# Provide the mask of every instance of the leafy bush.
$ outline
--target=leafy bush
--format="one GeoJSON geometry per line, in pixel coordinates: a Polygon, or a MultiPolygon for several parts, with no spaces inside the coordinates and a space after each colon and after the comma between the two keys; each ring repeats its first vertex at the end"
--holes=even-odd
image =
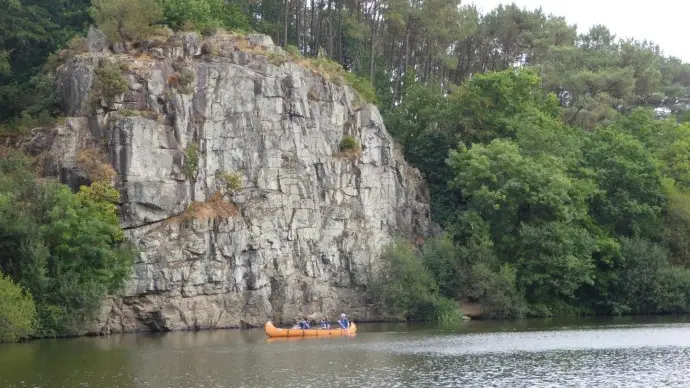
{"type": "Polygon", "coordinates": [[[352,136],[348,135],[343,137],[340,143],[339,148],[341,152],[343,152],[352,151],[357,152],[361,150],[361,149],[359,142],[352,136]]]}
{"type": "Polygon", "coordinates": [[[524,297],[517,289],[516,284],[516,271],[508,264],[503,265],[497,270],[493,270],[490,266],[485,263],[478,263],[472,267],[472,272],[471,276],[474,290],[473,294],[480,302],[482,306],[482,316],[489,318],[519,318],[523,316],[526,310],[526,305],[524,297]]]}
{"type": "Polygon", "coordinates": [[[36,317],[36,311],[33,299],[29,293],[23,292],[20,286],[14,283],[11,279],[0,272],[0,342],[15,342],[23,338],[27,338],[32,334],[36,317]]]}
{"type": "Polygon", "coordinates": [[[634,313],[638,314],[661,313],[672,313],[688,311],[690,307],[690,269],[671,265],[668,258],[668,251],[662,246],[640,238],[625,238],[621,240],[621,252],[623,259],[611,297],[617,308],[613,313],[634,313]]]}
{"type": "Polygon", "coordinates": [[[98,26],[108,37],[111,42],[119,42],[124,43],[129,40],[138,41],[152,34],[154,30],[152,26],[161,19],[163,15],[161,7],[156,0],[93,0],[89,12],[92,17],[98,26]]]}
{"type": "Polygon", "coordinates": [[[212,35],[217,28],[240,29],[247,30],[249,26],[247,18],[235,4],[228,3],[224,0],[160,0],[163,10],[163,14],[167,24],[175,29],[194,30],[200,31],[205,35],[212,35]]]}
{"type": "Polygon", "coordinates": [[[456,302],[451,299],[442,296],[433,300],[430,309],[427,313],[426,320],[427,320],[443,324],[453,324],[458,322],[462,319],[462,315],[458,307],[456,302]]]}
{"type": "Polygon", "coordinates": [[[198,168],[199,159],[198,150],[199,144],[195,142],[191,142],[188,146],[185,151],[185,156],[182,168],[185,175],[188,179],[192,180],[196,179],[198,168]]]}
{"type": "Polygon", "coordinates": [[[102,67],[95,69],[95,73],[94,88],[91,97],[92,101],[96,102],[101,99],[111,100],[115,97],[126,92],[129,88],[127,81],[123,75],[122,70],[118,64],[106,60],[102,67]]]}
{"type": "Polygon", "coordinates": [[[82,36],[74,36],[67,44],[67,49],[70,53],[75,54],[83,53],[88,51],[88,44],[86,38],[82,36]]]}
{"type": "Polygon", "coordinates": [[[422,249],[422,253],[423,263],[438,284],[441,295],[452,298],[458,296],[461,288],[460,279],[461,281],[461,261],[458,255],[457,249],[447,235],[426,241],[422,249]]]}
{"type": "Polygon", "coordinates": [[[105,295],[117,291],[129,274],[134,254],[133,248],[125,241],[116,210],[119,193],[104,183],[96,183],[90,187],[82,187],[76,196],[66,186],[51,182],[37,182],[31,177],[29,160],[19,152],[7,152],[0,159],[0,270],[31,292],[35,302],[38,322],[35,334],[39,336],[61,336],[82,334],[84,322],[93,316],[105,295]]]}
{"type": "Polygon", "coordinates": [[[384,248],[381,254],[382,267],[378,275],[374,280],[370,288],[370,295],[381,310],[393,317],[404,319],[419,319],[429,315],[428,311],[436,300],[438,296],[438,289],[433,279],[422,263],[411,244],[406,241],[400,240],[384,248]]]}

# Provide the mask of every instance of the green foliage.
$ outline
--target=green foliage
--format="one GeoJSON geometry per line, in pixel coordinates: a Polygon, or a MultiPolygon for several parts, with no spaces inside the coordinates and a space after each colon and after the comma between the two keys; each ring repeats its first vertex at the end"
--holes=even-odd
{"type": "Polygon", "coordinates": [[[525,314],[526,308],[526,302],[523,295],[518,290],[516,276],[516,270],[509,264],[505,264],[496,269],[492,268],[490,263],[476,263],[471,269],[472,291],[468,294],[472,296],[482,304],[482,316],[489,318],[520,318],[525,314]]]}
{"type": "Polygon", "coordinates": [[[36,311],[33,299],[30,294],[22,291],[21,287],[13,282],[11,278],[4,276],[0,271],[0,343],[5,342],[15,342],[23,338],[28,338],[33,332],[36,316],[36,311]]]}
{"type": "Polygon", "coordinates": [[[105,32],[111,42],[119,42],[124,43],[129,40],[138,41],[150,35],[154,30],[152,26],[163,17],[162,11],[160,6],[156,0],[93,0],[89,13],[100,29],[105,32]]]}
{"type": "Polygon", "coordinates": [[[438,284],[439,290],[441,294],[449,297],[458,296],[458,292],[461,288],[462,272],[463,270],[461,260],[455,246],[448,236],[442,236],[431,240],[427,240],[422,249],[422,257],[424,265],[438,284]]]}
{"type": "Polygon", "coordinates": [[[672,253],[672,261],[677,264],[683,266],[690,266],[690,240],[686,237],[690,235],[690,195],[679,191],[673,180],[665,179],[662,184],[662,188],[667,200],[667,205],[664,211],[662,223],[662,238],[665,244],[672,253]]]}
{"type": "Polygon", "coordinates": [[[212,13],[211,6],[207,0],[160,0],[160,4],[162,5],[163,13],[166,23],[174,29],[195,29],[202,30],[211,26],[218,27],[214,14],[212,13]]]}
{"type": "Polygon", "coordinates": [[[557,112],[558,104],[554,96],[543,92],[540,87],[542,80],[532,70],[508,70],[500,72],[495,72],[478,75],[463,85],[453,94],[451,99],[450,114],[457,118],[456,131],[462,131],[463,140],[467,142],[479,142],[486,143],[497,137],[506,138],[512,138],[520,126],[534,117],[553,117],[557,112]]]}
{"type": "Polygon", "coordinates": [[[158,0],[162,7],[164,19],[168,25],[175,29],[180,29],[205,31],[209,32],[222,27],[231,30],[248,30],[248,23],[246,15],[242,14],[241,9],[234,3],[229,3],[223,0],[158,0]]]}
{"type": "Polygon", "coordinates": [[[603,226],[618,234],[627,236],[640,235],[653,235],[664,204],[664,198],[661,191],[661,175],[659,167],[652,154],[635,138],[612,129],[600,129],[592,135],[583,150],[583,166],[592,173],[595,180],[601,190],[592,198],[590,210],[593,217],[603,226]]]}
{"type": "Polygon", "coordinates": [[[409,242],[398,241],[384,248],[381,254],[382,267],[378,275],[372,282],[370,289],[370,295],[374,300],[381,310],[393,317],[404,319],[422,318],[429,315],[428,311],[438,297],[438,289],[433,279],[416,253],[414,248],[409,242]]]}
{"type": "Polygon", "coordinates": [[[101,67],[97,68],[94,72],[95,74],[94,85],[91,96],[92,101],[96,102],[102,99],[111,100],[117,96],[124,93],[129,89],[128,84],[124,76],[121,68],[116,63],[106,60],[101,67]]]}
{"type": "Polygon", "coordinates": [[[238,191],[242,189],[242,176],[240,173],[236,173],[226,172],[221,170],[217,170],[216,175],[217,179],[221,180],[224,185],[226,189],[234,192],[238,191]]]}
{"type": "Polygon", "coordinates": [[[196,179],[198,169],[199,157],[198,153],[199,149],[198,150],[199,144],[196,142],[191,142],[187,147],[185,151],[185,156],[182,168],[183,172],[188,179],[192,180],[196,179]]]}
{"type": "Polygon", "coordinates": [[[427,320],[443,324],[456,324],[463,318],[456,302],[448,298],[442,296],[433,300],[425,318],[427,320]]]}
{"type": "Polygon", "coordinates": [[[353,136],[347,135],[342,138],[340,143],[339,148],[341,152],[358,152],[362,149],[359,143],[353,136]]]}
{"type": "Polygon", "coordinates": [[[686,311],[690,308],[690,269],[672,266],[668,261],[668,253],[663,247],[646,240],[638,238],[621,238],[623,262],[618,281],[617,291],[614,297],[615,307],[614,313],[676,313],[686,311]]]}
{"type": "Polygon", "coordinates": [[[37,336],[61,336],[81,334],[84,329],[84,322],[92,317],[106,294],[117,291],[129,273],[134,253],[131,247],[125,242],[116,212],[117,192],[103,183],[96,183],[90,187],[83,187],[76,196],[65,186],[49,182],[35,182],[28,170],[30,164],[28,159],[19,152],[8,152],[5,158],[0,158],[0,269],[23,287],[31,292],[37,308],[37,336]]]}
{"type": "Polygon", "coordinates": [[[3,2],[3,11],[0,15],[0,126],[7,123],[13,128],[25,127],[16,122],[27,118],[40,116],[38,111],[50,106],[43,114],[53,116],[56,107],[50,98],[53,93],[53,82],[44,84],[48,88],[43,88],[42,80],[51,76],[43,71],[50,54],[63,47],[76,34],[82,31],[89,20],[88,10],[89,0],[60,1],[46,0],[31,0],[21,1],[11,0],[3,2]],[[36,108],[31,112],[25,112],[32,106],[36,108]],[[24,111],[25,118],[21,118],[24,111]]]}
{"type": "Polygon", "coordinates": [[[377,95],[375,90],[372,86],[370,81],[355,74],[351,72],[346,71],[342,71],[339,75],[344,79],[346,83],[352,87],[364,101],[369,103],[376,104],[378,101],[377,95]]]}

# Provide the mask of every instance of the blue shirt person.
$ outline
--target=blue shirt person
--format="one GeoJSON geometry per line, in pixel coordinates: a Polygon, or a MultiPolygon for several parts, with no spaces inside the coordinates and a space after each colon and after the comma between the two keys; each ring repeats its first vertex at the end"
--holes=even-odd
{"type": "Polygon", "coordinates": [[[349,329],[350,325],[350,323],[345,314],[343,313],[342,313],[338,322],[342,328],[346,330],[349,329]]]}
{"type": "Polygon", "coordinates": [[[308,321],[304,318],[303,318],[299,320],[301,321],[296,322],[298,323],[291,328],[293,329],[309,329],[310,327],[308,321]]]}

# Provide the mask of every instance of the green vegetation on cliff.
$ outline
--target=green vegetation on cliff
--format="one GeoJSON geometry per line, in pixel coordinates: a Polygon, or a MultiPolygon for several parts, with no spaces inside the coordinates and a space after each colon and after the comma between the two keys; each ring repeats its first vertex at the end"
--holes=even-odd
{"type": "Polygon", "coordinates": [[[6,292],[0,292],[0,305],[14,305],[14,311],[3,308],[0,314],[0,320],[9,319],[14,328],[8,333],[0,333],[0,340],[14,340],[32,335],[43,337],[67,336],[81,334],[106,295],[115,291],[121,286],[131,267],[134,252],[125,241],[116,211],[119,193],[105,182],[96,182],[89,187],[83,186],[75,195],[66,186],[53,182],[36,180],[30,169],[30,160],[18,151],[0,148],[0,248],[0,271],[10,279],[0,278],[6,292]],[[9,279],[30,293],[20,297],[21,291],[11,292],[14,286],[9,279]],[[15,305],[11,300],[22,301],[15,305]]]}

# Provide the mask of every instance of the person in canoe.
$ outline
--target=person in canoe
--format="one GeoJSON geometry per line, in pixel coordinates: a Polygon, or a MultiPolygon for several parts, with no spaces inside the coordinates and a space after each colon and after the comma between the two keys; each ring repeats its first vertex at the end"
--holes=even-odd
{"type": "Polygon", "coordinates": [[[294,329],[301,329],[303,330],[311,328],[306,318],[302,318],[296,325],[291,328],[294,329]]]}
{"type": "Polygon", "coordinates": [[[350,327],[350,323],[346,315],[347,314],[342,313],[338,322],[340,325],[342,329],[348,330],[350,327]]]}
{"type": "Polygon", "coordinates": [[[324,317],[322,317],[320,323],[320,328],[323,329],[327,329],[325,330],[331,329],[331,326],[327,319],[324,317]]]}

